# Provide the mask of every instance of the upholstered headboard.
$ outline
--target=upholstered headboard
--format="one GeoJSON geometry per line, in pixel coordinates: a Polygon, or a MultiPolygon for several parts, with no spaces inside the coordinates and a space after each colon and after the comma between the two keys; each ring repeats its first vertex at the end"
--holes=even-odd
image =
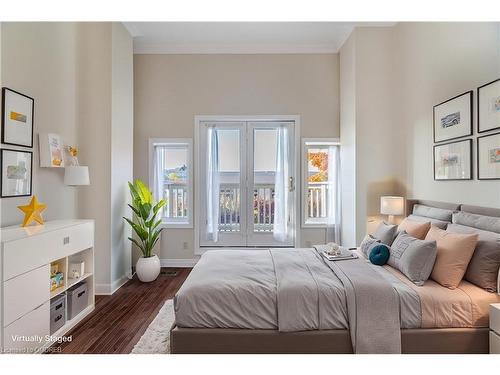
{"type": "MultiPolygon", "coordinates": [[[[491,217],[496,217],[500,218],[500,209],[496,208],[475,206],[471,205],[440,202],[428,200],[412,199],[408,199],[406,202],[406,216],[409,216],[413,213],[414,207],[417,204],[425,206],[448,210],[467,213],[489,217],[488,221],[491,220],[491,217]]],[[[500,294],[500,269],[499,271],[497,281],[497,293],[500,294]]]]}
{"type": "Polygon", "coordinates": [[[481,215],[495,217],[500,217],[500,209],[495,208],[485,207],[475,206],[462,204],[461,206],[460,204],[460,211],[481,215]]]}
{"type": "Polygon", "coordinates": [[[408,199],[406,202],[406,216],[408,216],[413,213],[413,208],[415,204],[418,204],[426,206],[432,207],[449,210],[456,211],[460,210],[460,204],[441,202],[429,200],[413,199],[408,199]]]}

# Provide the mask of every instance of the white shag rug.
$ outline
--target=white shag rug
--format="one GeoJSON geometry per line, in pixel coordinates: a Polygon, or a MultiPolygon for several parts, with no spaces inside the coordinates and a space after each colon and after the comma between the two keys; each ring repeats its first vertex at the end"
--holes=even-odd
{"type": "Polygon", "coordinates": [[[170,354],[170,330],[175,319],[173,300],[169,299],[165,303],[138,342],[132,350],[131,354],[170,354]]]}

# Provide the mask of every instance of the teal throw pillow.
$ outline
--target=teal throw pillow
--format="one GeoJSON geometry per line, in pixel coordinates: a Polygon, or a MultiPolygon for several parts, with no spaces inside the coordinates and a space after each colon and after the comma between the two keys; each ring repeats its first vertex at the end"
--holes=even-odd
{"type": "Polygon", "coordinates": [[[381,266],[385,264],[388,260],[390,256],[390,251],[389,247],[383,244],[378,244],[380,245],[375,245],[371,250],[369,256],[370,263],[381,266]]]}

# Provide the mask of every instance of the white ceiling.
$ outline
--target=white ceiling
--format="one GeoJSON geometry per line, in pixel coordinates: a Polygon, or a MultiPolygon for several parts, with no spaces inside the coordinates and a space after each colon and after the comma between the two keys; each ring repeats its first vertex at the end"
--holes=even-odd
{"type": "Polygon", "coordinates": [[[356,26],[391,26],[395,23],[381,22],[374,23],[362,22],[124,22],[125,26],[134,38],[134,53],[139,54],[153,53],[164,54],[227,53],[336,53],[356,26]]]}

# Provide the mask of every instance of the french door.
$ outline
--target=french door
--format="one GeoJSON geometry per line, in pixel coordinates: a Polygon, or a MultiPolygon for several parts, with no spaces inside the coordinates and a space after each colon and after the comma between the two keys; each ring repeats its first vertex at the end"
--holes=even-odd
{"type": "Polygon", "coordinates": [[[199,242],[201,247],[288,247],[294,245],[295,233],[295,145],[294,122],[262,121],[242,122],[217,121],[217,122],[200,122],[199,153],[199,186],[196,187],[200,198],[200,220],[199,242]],[[213,147],[217,156],[217,181],[215,185],[219,192],[217,200],[218,209],[215,220],[211,218],[209,210],[214,207],[207,203],[206,192],[210,190],[214,179],[206,172],[211,169],[209,154],[213,147]],[[215,228],[209,225],[210,220],[214,221],[218,229],[216,241],[209,231],[215,228]],[[275,234],[279,227],[284,235],[278,238],[275,234]],[[211,142],[214,130],[216,134],[216,140],[211,142]],[[279,218],[284,226],[277,226],[279,218]],[[286,175],[282,174],[285,168],[286,175]]]}

